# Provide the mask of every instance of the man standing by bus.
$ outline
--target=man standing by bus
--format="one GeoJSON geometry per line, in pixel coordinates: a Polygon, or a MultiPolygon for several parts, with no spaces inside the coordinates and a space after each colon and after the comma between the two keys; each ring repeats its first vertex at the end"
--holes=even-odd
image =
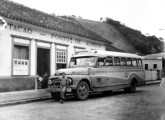
{"type": "Polygon", "coordinates": [[[64,103],[65,96],[66,88],[68,87],[68,83],[69,81],[64,72],[62,73],[62,77],[60,78],[61,82],[61,90],[60,99],[60,103],[64,103]]]}

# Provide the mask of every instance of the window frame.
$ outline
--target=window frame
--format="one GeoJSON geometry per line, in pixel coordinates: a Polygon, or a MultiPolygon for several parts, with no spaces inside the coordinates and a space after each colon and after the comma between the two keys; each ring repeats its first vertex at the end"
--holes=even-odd
{"type": "Polygon", "coordinates": [[[58,50],[60,49],[56,50],[56,64],[67,64],[67,51],[65,50],[58,50]],[[61,56],[58,56],[58,51],[60,54],[59,55],[61,56]],[[65,54],[64,55],[64,53],[65,53],[65,54]],[[59,61],[58,62],[58,60],[59,60],[59,61]]]}
{"type": "Polygon", "coordinates": [[[125,59],[127,60],[127,66],[133,66],[132,59],[133,58],[129,58],[125,59]],[[128,64],[128,60],[132,61],[131,62],[131,64],[128,64]]]}
{"type": "Polygon", "coordinates": [[[120,62],[121,66],[127,66],[127,58],[123,57],[121,59],[120,57],[120,62]],[[122,59],[125,59],[125,64],[122,65],[121,62],[122,64],[122,59]]]}
{"type": "Polygon", "coordinates": [[[138,58],[137,61],[138,59],[138,67],[143,67],[143,64],[142,59],[138,58]],[[140,64],[139,65],[139,63],[140,63],[140,64]]]}
{"type": "Polygon", "coordinates": [[[105,58],[105,66],[109,67],[110,66],[114,66],[114,63],[113,58],[114,57],[108,56],[105,58]],[[112,65],[110,62],[110,65],[107,65],[106,62],[107,64],[107,59],[110,58],[112,59],[112,65]]]}
{"type": "Polygon", "coordinates": [[[12,76],[29,76],[30,75],[30,71],[31,67],[30,69],[31,57],[31,46],[30,39],[25,39],[21,37],[19,38],[21,39],[30,41],[29,42],[29,44],[22,43],[14,42],[14,38],[16,37],[11,36],[13,37],[12,40],[12,57],[11,64],[12,68],[11,73],[12,76]],[[28,47],[28,60],[22,59],[15,59],[14,56],[14,48],[15,44],[17,46],[28,47]],[[28,67],[27,74],[14,74],[14,64],[16,60],[18,60],[22,62],[23,60],[25,64],[28,63],[28,67]]]}
{"type": "Polygon", "coordinates": [[[114,62],[113,60],[114,66],[121,66],[121,64],[120,57],[115,57],[113,58],[114,62]],[[116,64],[115,61],[116,58],[119,59],[119,64],[116,64]]]}
{"type": "Polygon", "coordinates": [[[138,66],[138,62],[137,58],[132,58],[132,64],[135,68],[136,67],[138,66]],[[134,59],[136,61],[136,65],[133,64],[134,59]]]}
{"type": "Polygon", "coordinates": [[[106,66],[105,63],[105,57],[98,57],[96,65],[98,67],[105,67],[106,66]],[[99,63],[99,59],[103,59],[104,61],[104,65],[100,66],[98,65],[99,63]]]}

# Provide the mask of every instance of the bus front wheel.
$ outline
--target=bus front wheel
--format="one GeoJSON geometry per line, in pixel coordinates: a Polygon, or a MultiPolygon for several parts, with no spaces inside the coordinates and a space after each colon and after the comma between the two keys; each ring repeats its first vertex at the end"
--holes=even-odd
{"type": "Polygon", "coordinates": [[[84,100],[88,98],[89,94],[89,87],[87,83],[88,82],[83,81],[79,83],[75,92],[75,94],[76,98],[80,100],[84,100]]]}

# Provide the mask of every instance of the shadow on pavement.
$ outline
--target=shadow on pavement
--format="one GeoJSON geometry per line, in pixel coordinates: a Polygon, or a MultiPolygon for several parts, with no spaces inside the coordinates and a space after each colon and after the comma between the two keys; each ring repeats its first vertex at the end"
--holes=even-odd
{"type": "MultiPolygon", "coordinates": [[[[127,93],[122,90],[117,90],[115,91],[110,92],[112,91],[107,92],[109,91],[102,92],[92,93],[91,92],[87,100],[98,99],[106,98],[107,97],[111,97],[125,95],[130,95],[128,94],[132,95],[137,93],[141,93],[146,91],[140,90],[139,90],[134,93],[127,93]]],[[[65,100],[65,102],[77,101],[81,101],[79,100],[77,100],[73,94],[69,94],[69,96],[68,94],[65,100]]],[[[59,102],[59,100],[53,100],[53,99],[50,101],[55,102],[59,102]]]]}

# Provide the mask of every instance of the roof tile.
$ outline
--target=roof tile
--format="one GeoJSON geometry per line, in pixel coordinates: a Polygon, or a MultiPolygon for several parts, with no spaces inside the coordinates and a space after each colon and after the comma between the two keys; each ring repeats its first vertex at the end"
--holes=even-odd
{"type": "Polygon", "coordinates": [[[59,31],[75,35],[82,36],[80,37],[85,37],[91,39],[105,42],[109,42],[110,43],[109,41],[98,35],[92,31],[89,30],[82,26],[79,22],[75,20],[77,22],[72,21],[62,18],[55,16],[39,11],[35,9],[32,9],[20,4],[6,0],[0,0],[0,15],[6,17],[10,19],[16,20],[24,22],[38,26],[45,28],[59,31]]]}

